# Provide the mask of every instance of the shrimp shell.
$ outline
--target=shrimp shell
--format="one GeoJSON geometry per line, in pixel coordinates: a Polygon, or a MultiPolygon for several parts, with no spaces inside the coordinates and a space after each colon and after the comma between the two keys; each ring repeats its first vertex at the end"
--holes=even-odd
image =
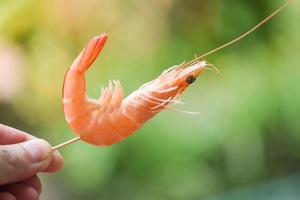
{"type": "Polygon", "coordinates": [[[202,73],[207,65],[206,61],[200,61],[188,67],[175,66],[165,71],[155,79],[145,84],[137,90],[131,93],[127,98],[123,99],[124,95],[124,91],[120,81],[110,81],[106,88],[102,88],[100,97],[96,99],[89,98],[86,93],[85,73],[101,51],[108,37],[107,33],[93,38],[86,46],[75,60],[66,73],[63,86],[63,99],[64,111],[66,120],[73,131],[76,134],[83,140],[92,144],[102,146],[115,144],[123,140],[142,127],[145,122],[152,118],[158,113],[164,110],[169,109],[174,105],[181,102],[177,100],[180,96],[191,83],[187,83],[188,77],[194,79],[202,73]]]}

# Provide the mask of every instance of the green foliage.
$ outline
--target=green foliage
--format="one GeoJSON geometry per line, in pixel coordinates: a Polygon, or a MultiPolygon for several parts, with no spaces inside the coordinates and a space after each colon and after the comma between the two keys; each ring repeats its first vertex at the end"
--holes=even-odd
{"type": "MultiPolygon", "coordinates": [[[[80,142],[62,150],[66,163],[61,175],[55,178],[57,195],[63,193],[71,199],[156,199],[198,199],[221,194],[217,199],[227,199],[226,192],[282,177],[297,174],[300,164],[300,125],[299,121],[300,105],[299,61],[298,54],[300,50],[299,3],[295,1],[291,6],[261,29],[242,41],[207,58],[221,70],[221,75],[206,73],[183,95],[184,109],[200,111],[200,115],[191,116],[171,111],[164,112],[146,124],[142,129],[122,143],[110,147],[100,148],[87,145],[80,142]]],[[[110,33],[110,38],[99,58],[87,74],[89,95],[93,97],[98,97],[101,84],[106,84],[111,79],[121,79],[127,95],[144,83],[154,78],[166,68],[192,58],[195,53],[203,53],[234,38],[251,27],[277,7],[282,1],[238,1],[229,0],[199,1],[140,1],[136,0],[92,1],[35,1],[4,0],[0,2],[0,53],[9,49],[17,49],[19,54],[13,54],[14,58],[21,61],[22,76],[18,77],[23,82],[16,95],[5,101],[0,100],[0,116],[1,122],[32,133],[55,144],[62,142],[73,136],[64,119],[61,102],[61,87],[65,71],[86,42],[93,36],[105,32],[110,33]]],[[[44,185],[44,199],[51,199],[52,194],[47,191],[47,181],[44,185]]],[[[249,190],[237,194],[255,197],[255,191],[249,190]]],[[[6,76],[0,73],[0,78],[6,76]]],[[[263,199],[273,198],[267,196],[263,199]]]]}

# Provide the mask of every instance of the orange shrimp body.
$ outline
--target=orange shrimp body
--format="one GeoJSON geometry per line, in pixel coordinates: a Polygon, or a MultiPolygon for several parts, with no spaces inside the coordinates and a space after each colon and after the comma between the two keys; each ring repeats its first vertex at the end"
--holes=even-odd
{"type": "Polygon", "coordinates": [[[183,65],[175,66],[165,71],[155,79],[145,84],[137,90],[130,94],[127,98],[123,99],[124,94],[122,86],[119,81],[110,81],[108,87],[102,89],[100,98],[96,100],[88,98],[86,94],[85,73],[97,57],[105,43],[108,37],[105,33],[92,39],[86,46],[67,71],[65,77],[63,87],[63,99],[64,111],[66,120],[71,128],[82,140],[91,144],[102,146],[107,145],[111,145],[119,142],[126,138],[137,130],[142,127],[145,122],[153,117],[161,111],[171,108],[174,104],[178,103],[178,99],[188,86],[195,81],[198,76],[202,73],[208,64],[204,61],[197,61],[190,65],[183,65]]]}

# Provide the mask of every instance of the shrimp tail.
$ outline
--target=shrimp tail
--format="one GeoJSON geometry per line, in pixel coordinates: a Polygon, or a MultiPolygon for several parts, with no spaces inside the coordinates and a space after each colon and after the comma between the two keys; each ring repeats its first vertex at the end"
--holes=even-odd
{"type": "Polygon", "coordinates": [[[78,126],[78,120],[83,119],[82,116],[88,116],[89,111],[94,109],[94,105],[89,102],[86,93],[86,87],[84,74],[95,60],[99,54],[108,38],[108,34],[102,34],[97,36],[90,40],[86,46],[77,57],[70,67],[68,69],[65,75],[64,80],[62,94],[63,98],[64,110],[65,116],[73,131],[80,134],[82,130],[82,126],[78,126]]]}
{"type": "Polygon", "coordinates": [[[108,37],[108,35],[104,33],[105,34],[102,34],[93,38],[82,51],[79,55],[75,60],[71,66],[71,69],[77,70],[81,72],[83,72],[87,71],[89,67],[95,60],[98,56],[106,42],[108,37]]]}
{"type": "Polygon", "coordinates": [[[77,57],[72,64],[67,70],[64,77],[62,90],[62,94],[63,98],[67,95],[63,94],[68,90],[65,90],[66,85],[66,81],[71,72],[72,71],[77,73],[80,77],[84,78],[81,74],[87,71],[90,66],[95,60],[101,51],[106,42],[108,38],[108,34],[104,33],[98,36],[97,36],[90,40],[90,41],[77,57]]]}

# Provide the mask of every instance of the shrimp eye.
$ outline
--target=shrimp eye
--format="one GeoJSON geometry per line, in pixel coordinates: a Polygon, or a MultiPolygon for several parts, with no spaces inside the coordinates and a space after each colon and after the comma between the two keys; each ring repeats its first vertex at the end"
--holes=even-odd
{"type": "Polygon", "coordinates": [[[191,75],[186,78],[186,82],[189,84],[191,84],[197,79],[192,75],[191,75]]]}

